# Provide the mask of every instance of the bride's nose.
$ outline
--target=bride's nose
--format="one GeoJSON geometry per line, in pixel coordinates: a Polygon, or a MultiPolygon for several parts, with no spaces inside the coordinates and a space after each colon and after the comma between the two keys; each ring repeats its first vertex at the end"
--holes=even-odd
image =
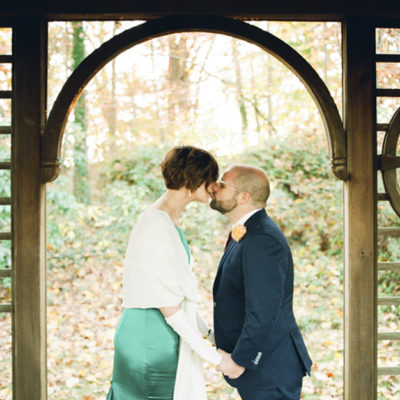
{"type": "Polygon", "coordinates": [[[208,190],[210,194],[217,192],[219,188],[219,185],[217,181],[214,182],[208,186],[208,190]]]}

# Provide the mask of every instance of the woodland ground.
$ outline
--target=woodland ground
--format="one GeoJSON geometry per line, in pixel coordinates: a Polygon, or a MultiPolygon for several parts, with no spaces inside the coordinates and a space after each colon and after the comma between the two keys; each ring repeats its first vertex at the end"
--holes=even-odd
{"type": "MultiPolygon", "coordinates": [[[[137,216],[163,189],[157,170],[158,162],[135,161],[130,164],[126,161],[100,168],[98,175],[97,190],[90,206],[74,202],[67,177],[62,177],[48,189],[48,316],[48,392],[50,400],[104,400],[110,383],[113,358],[113,336],[121,313],[122,279],[122,261],[130,230],[137,216]],[[126,177],[136,178],[136,182],[129,182],[126,177]]],[[[326,156],[309,158],[306,152],[276,146],[266,158],[250,152],[246,156],[246,161],[261,164],[268,170],[274,166],[272,193],[267,210],[284,231],[291,245],[295,263],[294,310],[313,361],[312,375],[304,379],[303,399],[310,400],[342,399],[343,390],[343,292],[341,184],[328,175],[325,166],[326,156]]],[[[192,204],[182,217],[182,227],[188,240],[195,263],[194,269],[198,279],[202,302],[199,309],[207,321],[212,322],[212,284],[228,230],[226,220],[203,204],[192,204]]],[[[11,330],[10,315],[0,316],[0,400],[11,400],[11,330]]],[[[208,398],[212,400],[238,399],[236,394],[213,368],[205,364],[208,398]]],[[[400,380],[393,376],[379,378],[379,400],[394,400],[400,397],[400,380]]],[[[399,363],[399,343],[385,342],[379,346],[379,362],[384,365],[395,365],[399,363]]],[[[379,322],[387,331],[400,330],[398,308],[380,310],[379,322]]],[[[380,280],[380,290],[399,290],[399,281],[395,276],[380,280]]],[[[398,242],[385,243],[385,252],[381,257],[387,259],[398,250],[398,242]]],[[[2,291],[2,298],[10,299],[10,288],[2,291]]]]}

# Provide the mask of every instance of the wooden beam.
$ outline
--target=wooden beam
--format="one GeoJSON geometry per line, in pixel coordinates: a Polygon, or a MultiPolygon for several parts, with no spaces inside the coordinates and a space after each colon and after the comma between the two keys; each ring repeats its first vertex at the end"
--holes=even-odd
{"type": "Polygon", "coordinates": [[[0,63],[12,63],[12,56],[10,55],[0,55],[0,63]]]}
{"type": "Polygon", "coordinates": [[[359,14],[364,17],[368,16],[386,18],[395,18],[400,16],[400,3],[396,0],[348,0],[332,1],[310,0],[282,0],[278,1],[272,0],[248,0],[244,2],[240,0],[188,0],[184,1],[178,0],[129,0],[96,0],[37,0],[33,2],[29,0],[15,0],[2,3],[1,12],[4,16],[14,16],[20,13],[41,15],[53,19],[125,19],[129,18],[146,19],[176,14],[208,14],[254,18],[297,19],[308,20],[339,19],[349,15],[359,14]]]}
{"type": "Polygon", "coordinates": [[[376,138],[375,129],[376,125],[375,74],[375,43],[374,28],[367,18],[353,18],[346,19],[343,25],[344,103],[344,118],[347,135],[349,180],[344,184],[345,228],[345,317],[344,372],[344,400],[376,400],[377,392],[377,292],[376,286],[377,266],[376,234],[377,230],[376,173],[376,138]]]}
{"type": "Polygon", "coordinates": [[[11,232],[0,232],[0,240],[11,240],[12,236],[11,232]]]}
{"type": "Polygon", "coordinates": [[[11,134],[12,132],[11,126],[0,126],[0,134],[11,134]]]}
{"type": "Polygon", "coordinates": [[[379,123],[377,124],[376,125],[376,130],[379,131],[384,131],[384,132],[388,130],[389,124],[387,123],[379,123]]]}
{"type": "Polygon", "coordinates": [[[11,162],[7,161],[0,161],[0,170],[10,170],[11,168],[11,162]]]}
{"type": "Polygon", "coordinates": [[[47,23],[40,18],[31,15],[17,20],[13,30],[13,89],[15,96],[12,104],[13,108],[12,183],[12,236],[13,322],[13,400],[45,400],[47,396],[46,361],[46,279],[45,256],[45,188],[40,181],[40,138],[44,124],[46,104],[47,44],[47,23]]]}
{"type": "Polygon", "coordinates": [[[0,271],[0,277],[3,278],[7,277],[11,277],[11,269],[9,268],[1,268],[0,271]]]}
{"type": "Polygon", "coordinates": [[[383,63],[399,63],[400,61],[400,54],[376,54],[376,56],[375,58],[377,62],[383,63]]]}
{"type": "Polygon", "coordinates": [[[400,89],[395,88],[395,89],[388,88],[384,89],[382,88],[378,88],[380,89],[376,89],[376,95],[379,97],[400,97],[400,89]]]}
{"type": "Polygon", "coordinates": [[[386,170],[400,168],[400,156],[385,155],[382,155],[378,156],[378,169],[384,171],[386,170]]]}
{"type": "Polygon", "coordinates": [[[12,92],[8,90],[0,90],[0,99],[11,99],[12,97],[12,92]]]}
{"type": "Polygon", "coordinates": [[[400,271],[400,262],[382,262],[378,263],[378,270],[383,271],[400,271]]]}
{"type": "Polygon", "coordinates": [[[10,303],[6,303],[4,304],[0,304],[0,313],[11,313],[12,311],[12,305],[10,303]]]}
{"type": "MultiPolygon", "coordinates": [[[[400,190],[396,168],[400,168],[400,157],[396,157],[397,147],[400,136],[400,109],[399,107],[391,118],[382,146],[382,154],[380,157],[380,165],[382,172],[383,183],[391,205],[396,214],[400,217],[400,190]]],[[[398,231],[397,236],[400,236],[400,227],[396,228],[392,228],[398,231]]],[[[381,229],[379,229],[378,233],[382,234],[381,229]]],[[[392,236],[396,236],[396,234],[391,233],[392,236]]],[[[389,230],[386,228],[386,235],[389,230]]]]}
{"type": "Polygon", "coordinates": [[[400,305],[400,296],[384,296],[382,297],[378,297],[378,305],[400,305]]]}
{"type": "Polygon", "coordinates": [[[378,340],[400,340],[400,332],[381,332],[379,333],[378,334],[378,340]]]}
{"type": "Polygon", "coordinates": [[[380,227],[379,226],[378,231],[379,236],[394,237],[400,237],[400,227],[380,227]]]}
{"type": "Polygon", "coordinates": [[[378,373],[380,376],[385,375],[400,375],[400,367],[379,367],[378,369],[378,373]]]}
{"type": "Polygon", "coordinates": [[[388,201],[389,199],[389,195],[388,197],[387,193],[378,193],[377,196],[377,200],[380,201],[388,201]]]}
{"type": "Polygon", "coordinates": [[[0,206],[9,205],[11,205],[11,198],[9,197],[3,197],[1,198],[0,199],[0,206]]]}

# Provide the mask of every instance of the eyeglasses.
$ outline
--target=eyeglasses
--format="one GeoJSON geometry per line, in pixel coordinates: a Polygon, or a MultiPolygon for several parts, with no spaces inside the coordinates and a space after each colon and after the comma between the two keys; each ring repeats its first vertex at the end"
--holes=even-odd
{"type": "Polygon", "coordinates": [[[245,190],[241,187],[230,182],[225,181],[221,179],[217,180],[217,182],[218,186],[228,185],[226,186],[231,186],[238,190],[242,192],[246,191],[248,190],[245,190]]]}

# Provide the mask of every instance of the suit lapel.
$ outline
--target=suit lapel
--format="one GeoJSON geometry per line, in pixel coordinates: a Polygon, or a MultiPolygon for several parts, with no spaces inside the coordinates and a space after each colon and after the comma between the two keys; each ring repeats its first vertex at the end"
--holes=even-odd
{"type": "MultiPolygon", "coordinates": [[[[233,239],[232,239],[225,251],[220,261],[214,283],[214,293],[218,286],[221,276],[224,264],[227,257],[235,246],[236,246],[237,242],[233,239]]],[[[257,212],[250,217],[245,223],[245,225],[247,229],[251,229],[251,226],[257,223],[259,220],[267,217],[267,213],[266,213],[265,209],[262,209],[257,212]]]]}
{"type": "Polygon", "coordinates": [[[234,246],[237,243],[233,238],[228,245],[220,261],[219,265],[221,265],[224,261],[227,256],[231,251],[234,246]]]}
{"type": "Polygon", "coordinates": [[[219,282],[223,268],[223,265],[227,256],[231,252],[233,248],[237,243],[233,238],[224,252],[224,253],[220,261],[217,272],[216,277],[214,283],[214,288],[216,288],[219,282]]]}

